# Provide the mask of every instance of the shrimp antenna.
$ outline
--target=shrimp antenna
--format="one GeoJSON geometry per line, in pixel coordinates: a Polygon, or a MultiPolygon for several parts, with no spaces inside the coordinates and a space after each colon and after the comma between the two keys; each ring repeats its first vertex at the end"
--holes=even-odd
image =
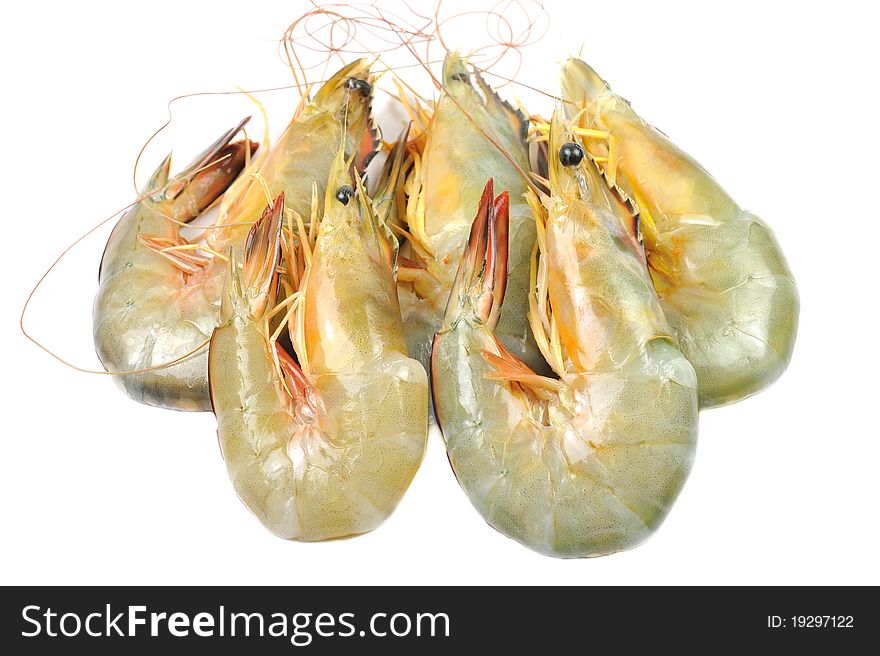
{"type": "Polygon", "coordinates": [[[343,55],[380,57],[401,48],[396,35],[405,32],[409,41],[428,41],[433,38],[433,33],[425,31],[431,24],[431,20],[412,11],[408,5],[403,4],[417,20],[413,21],[396,14],[391,14],[395,20],[390,20],[378,12],[374,3],[320,3],[310,0],[312,8],[297,18],[286,28],[281,41],[281,49],[297,85],[305,84],[311,71],[322,68],[325,74],[333,58],[345,59],[343,55]],[[309,53],[318,59],[313,62],[305,60],[309,53]],[[365,42],[365,36],[369,37],[370,43],[365,42]]]}

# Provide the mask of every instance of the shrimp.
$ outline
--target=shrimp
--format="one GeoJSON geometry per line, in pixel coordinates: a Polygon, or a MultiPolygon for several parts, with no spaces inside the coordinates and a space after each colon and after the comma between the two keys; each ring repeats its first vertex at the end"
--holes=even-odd
{"type": "Polygon", "coordinates": [[[246,146],[225,145],[233,135],[228,134],[184,173],[168,182],[170,158],[165,160],[148,183],[146,197],[121,218],[111,235],[101,263],[100,286],[94,306],[93,331],[96,350],[106,370],[123,372],[113,377],[130,397],[146,404],[181,410],[210,410],[207,375],[207,343],[218,321],[222,283],[227,265],[224,253],[232,246],[240,259],[249,224],[270,198],[284,191],[289,209],[308,217],[314,184],[322,194],[334,155],[344,133],[347,153],[357,153],[357,165],[363,167],[378,145],[378,134],[370,116],[372,80],[366,60],[358,60],[340,70],[320,88],[311,102],[305,96],[291,122],[273,149],[263,148],[223,196],[216,221],[204,243],[189,243],[180,236],[179,224],[190,220],[213,201],[244,165],[246,146]],[[219,165],[199,173],[213,158],[219,165]]]}
{"type": "Polygon", "coordinates": [[[559,557],[599,556],[636,546],[654,531],[666,515],[688,475],[695,452],[698,412],[695,373],[673,339],[649,277],[630,207],[606,185],[574,135],[567,132],[558,110],[550,126],[549,198],[543,199],[549,215],[533,193],[528,194],[538,226],[536,253],[532,266],[529,318],[539,346],[559,379],[537,375],[505,348],[493,330],[503,297],[508,199],[504,193],[492,202],[492,183],[487,184],[450,297],[443,324],[434,341],[432,386],[436,413],[455,475],[476,508],[496,530],[541,553],[559,557]]]}
{"type": "Polygon", "coordinates": [[[209,357],[210,387],[221,449],[232,481],[240,498],[274,534],[285,538],[313,541],[364,533],[377,527],[394,509],[418,469],[427,444],[428,378],[421,364],[407,356],[394,276],[396,240],[378,218],[358,176],[354,190],[342,150],[338,151],[325,196],[323,213],[313,244],[310,235],[297,236],[298,256],[286,258],[285,275],[296,283],[297,292],[280,305],[273,296],[281,237],[282,199],[268,209],[249,237],[242,272],[230,265],[221,311],[221,322],[212,335],[209,357]],[[283,323],[272,331],[272,316],[284,310],[296,360],[276,342],[283,323]],[[302,270],[293,262],[307,262],[302,270]]]}
{"type": "Polygon", "coordinates": [[[411,193],[407,214],[408,240],[403,253],[418,265],[403,273],[400,295],[409,352],[429,368],[432,337],[439,328],[462,248],[467,239],[473,208],[477,205],[486,179],[493,176],[497,188],[508,191],[510,199],[510,240],[506,302],[497,330],[498,336],[508,349],[536,370],[546,371],[546,365],[530,331],[527,320],[529,263],[535,239],[535,225],[524,197],[527,187],[525,176],[529,166],[526,117],[499,98],[478,73],[469,72],[465,61],[458,53],[450,52],[446,56],[443,68],[443,93],[436,105],[429,127],[424,155],[408,185],[411,193]]]}
{"type": "Polygon", "coordinates": [[[590,138],[585,143],[595,156],[607,160],[603,166],[611,182],[618,182],[640,209],[650,271],[664,310],[681,347],[697,372],[701,407],[707,407],[734,402],[761,391],[781,375],[791,359],[797,331],[799,304],[797,287],[779,245],[769,227],[755,215],[742,209],[695,160],[675,146],[666,136],[645,122],[585,62],[572,58],[563,65],[562,84],[570,116],[577,116],[590,138]]]}
{"type": "MultiPolygon", "coordinates": [[[[244,167],[248,149],[256,146],[244,141],[229,143],[239,129],[235,128],[226,133],[178,176],[169,179],[171,158],[167,156],[148,181],[140,200],[116,224],[103,254],[99,276],[100,286],[94,307],[93,322],[94,341],[99,359],[108,371],[149,369],[152,365],[177,360],[204,342],[216,324],[216,301],[219,297],[219,282],[207,260],[195,251],[179,255],[163,248],[180,243],[178,224],[193,220],[223,192],[244,167]],[[150,234],[153,246],[147,246],[142,238],[150,234]]],[[[206,409],[207,390],[206,377],[207,353],[185,359],[170,367],[113,377],[130,397],[147,404],[190,410],[206,409]]]]}

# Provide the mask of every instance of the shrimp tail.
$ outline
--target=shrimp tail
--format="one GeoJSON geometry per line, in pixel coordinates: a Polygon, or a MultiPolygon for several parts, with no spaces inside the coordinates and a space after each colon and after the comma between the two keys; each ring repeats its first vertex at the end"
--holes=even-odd
{"type": "Polygon", "coordinates": [[[539,185],[540,191],[546,195],[549,195],[549,145],[547,141],[536,141],[535,168],[531,176],[536,179],[539,185]]]}
{"type": "Polygon", "coordinates": [[[374,238],[370,240],[377,246],[380,259],[388,264],[392,271],[396,269],[399,246],[398,241],[388,225],[378,216],[373,203],[366,191],[360,178],[356,178],[356,193],[360,207],[361,214],[374,238]]]}
{"type": "Polygon", "coordinates": [[[155,194],[160,192],[167,184],[170,176],[170,172],[172,161],[172,155],[170,152],[160,163],[156,169],[151,175],[144,189],[144,194],[155,194]]]}
{"type": "Polygon", "coordinates": [[[232,143],[232,139],[247,125],[251,118],[249,115],[243,119],[235,126],[229,129],[219,137],[199,155],[192,162],[178,177],[189,179],[199,171],[215,161],[218,155],[232,143]]]}
{"type": "Polygon", "coordinates": [[[267,306],[274,297],[277,287],[281,245],[281,230],[284,213],[284,196],[282,192],[264,211],[261,217],[252,227],[247,238],[242,273],[242,295],[248,302],[251,315],[255,317],[262,317],[267,306]]]}
{"type": "Polygon", "coordinates": [[[147,192],[156,196],[156,200],[168,204],[171,214],[179,221],[187,222],[197,217],[225,192],[242,171],[251,153],[258,148],[258,144],[247,140],[232,142],[237,133],[243,129],[251,117],[247,117],[238,124],[225,132],[180,173],[169,180],[169,174],[171,163],[171,155],[165,158],[148,182],[147,192]]]}
{"type": "Polygon", "coordinates": [[[493,329],[499,318],[506,286],[508,249],[509,197],[506,191],[493,200],[493,180],[489,179],[484,189],[475,220],[472,224],[469,238],[451,290],[444,318],[444,325],[440,332],[451,329],[461,320],[469,316],[493,329]]]}
{"type": "Polygon", "coordinates": [[[412,122],[410,122],[393,145],[385,162],[374,193],[373,192],[374,207],[381,222],[387,225],[395,211],[399,214],[405,212],[403,193],[403,186],[407,164],[407,149],[412,122]]]}
{"type": "Polygon", "coordinates": [[[353,166],[355,173],[364,172],[369,164],[382,147],[382,139],[380,129],[374,118],[371,105],[368,107],[369,117],[366,128],[363,133],[362,138],[354,157],[353,166]]]}

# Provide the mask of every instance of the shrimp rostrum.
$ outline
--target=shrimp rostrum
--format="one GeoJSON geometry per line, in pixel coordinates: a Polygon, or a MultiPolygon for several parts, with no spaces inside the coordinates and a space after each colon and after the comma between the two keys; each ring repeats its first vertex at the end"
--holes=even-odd
{"type": "Polygon", "coordinates": [[[651,274],[663,308],[682,349],[697,371],[701,406],[708,407],[733,402],[762,390],[780,376],[790,361],[796,337],[799,308],[797,288],[780,247],[769,227],[760,218],[741,208],[699,164],[641,118],[584,61],[572,59],[563,64],[562,81],[569,115],[577,118],[586,145],[602,164],[610,182],[619,184],[638,205],[651,274]]]}
{"type": "Polygon", "coordinates": [[[427,376],[421,364],[407,356],[394,276],[397,241],[378,219],[357,175],[352,176],[340,149],[327,186],[321,220],[314,218],[308,232],[301,222],[282,231],[283,200],[278,198],[249,235],[242,271],[231,265],[221,308],[221,323],[212,336],[209,358],[210,387],[221,449],[237,494],[271,531],[284,538],[312,541],[365,533],[379,525],[395,508],[419,467],[426,447],[428,400],[427,376]],[[287,241],[282,273],[296,291],[281,302],[275,294],[282,243],[287,241]],[[283,327],[288,326],[294,353],[288,353],[276,340],[283,327]],[[285,319],[275,328],[273,318],[282,314],[285,319]]]}
{"type": "Polygon", "coordinates": [[[698,414],[695,373],[671,334],[648,274],[632,208],[601,179],[599,172],[557,114],[550,127],[549,198],[530,197],[538,228],[538,250],[533,261],[529,318],[539,347],[559,378],[539,376],[505,349],[493,332],[503,305],[506,244],[507,199],[503,194],[493,201],[491,183],[485,190],[447,307],[443,326],[434,339],[432,364],[434,404],[452,468],[474,506],[495,529],[539,552],[558,557],[599,556],[636,546],[654,531],[666,515],[688,476],[695,450],[698,414]]]}

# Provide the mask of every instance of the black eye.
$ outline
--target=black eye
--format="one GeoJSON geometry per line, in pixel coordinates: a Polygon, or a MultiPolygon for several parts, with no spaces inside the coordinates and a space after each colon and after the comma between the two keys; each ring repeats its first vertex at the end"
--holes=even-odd
{"type": "Polygon", "coordinates": [[[559,153],[559,160],[562,165],[568,167],[573,167],[580,164],[584,157],[584,152],[581,146],[573,142],[567,142],[561,146],[559,153]]]}
{"type": "Polygon", "coordinates": [[[364,95],[368,95],[372,91],[372,87],[367,81],[352,77],[346,80],[345,84],[345,88],[352,91],[357,90],[361,91],[364,95]]]}
{"type": "Polygon", "coordinates": [[[450,77],[454,80],[462,82],[467,82],[468,80],[468,74],[466,73],[455,73],[450,77]]]}
{"type": "Polygon", "coordinates": [[[344,205],[347,205],[350,200],[354,195],[354,191],[352,187],[347,185],[344,185],[338,189],[335,195],[335,198],[344,205]]]}

